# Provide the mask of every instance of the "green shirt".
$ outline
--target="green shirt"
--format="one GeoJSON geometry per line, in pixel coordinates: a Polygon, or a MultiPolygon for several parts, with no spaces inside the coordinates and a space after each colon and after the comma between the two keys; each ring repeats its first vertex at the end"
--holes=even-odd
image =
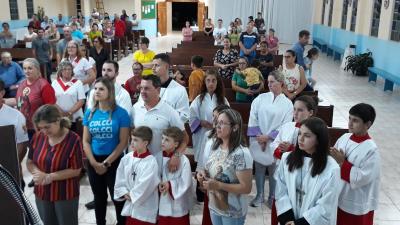
{"type": "Polygon", "coordinates": [[[233,34],[229,34],[229,38],[232,45],[234,46],[238,46],[239,40],[240,40],[240,36],[239,34],[235,34],[231,33],[233,34]]]}
{"type": "MultiPolygon", "coordinates": [[[[245,80],[245,77],[239,73],[238,73],[235,71],[234,75],[233,73],[232,81],[235,81],[236,85],[242,88],[246,89],[248,88],[247,84],[245,80]]],[[[236,101],[241,102],[250,102],[251,100],[250,96],[241,92],[236,91],[236,101]]]]}

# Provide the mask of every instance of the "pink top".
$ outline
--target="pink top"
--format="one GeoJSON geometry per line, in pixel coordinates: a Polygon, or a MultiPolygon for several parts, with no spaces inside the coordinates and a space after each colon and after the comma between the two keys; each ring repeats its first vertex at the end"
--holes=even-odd
{"type": "MultiPolygon", "coordinates": [[[[269,36],[266,39],[267,45],[268,43],[268,48],[269,50],[273,49],[277,47],[279,42],[278,38],[274,36],[273,37],[269,36]]],[[[278,51],[279,50],[274,50],[276,51],[270,51],[271,54],[276,55],[278,51]]]]}
{"type": "Polygon", "coordinates": [[[192,41],[192,37],[193,31],[189,26],[189,28],[185,27],[182,30],[183,37],[183,41],[192,41]]]}

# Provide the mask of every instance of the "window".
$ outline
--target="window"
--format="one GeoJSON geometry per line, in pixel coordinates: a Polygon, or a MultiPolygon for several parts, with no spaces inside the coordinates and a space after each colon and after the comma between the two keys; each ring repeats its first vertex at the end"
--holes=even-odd
{"type": "Polygon", "coordinates": [[[325,8],[327,1],[328,0],[323,0],[322,14],[321,23],[323,26],[324,24],[325,12],[325,8]]]}
{"type": "Polygon", "coordinates": [[[18,8],[17,0],[9,0],[10,16],[11,20],[17,20],[19,19],[19,15],[18,8]]]}
{"type": "Polygon", "coordinates": [[[26,0],[27,12],[28,19],[32,18],[32,16],[34,13],[34,9],[33,0],[26,0]]]}
{"type": "Polygon", "coordinates": [[[348,10],[348,6],[349,0],[344,0],[343,3],[343,8],[341,22],[341,27],[342,29],[346,29],[347,21],[348,10]]]}
{"type": "Polygon", "coordinates": [[[77,16],[80,11],[81,13],[81,8],[82,10],[81,5],[81,0],[76,0],[76,4],[77,14],[77,16]]]}
{"type": "Polygon", "coordinates": [[[333,11],[334,0],[330,0],[329,13],[328,26],[331,26],[332,25],[332,21],[333,11]]]}
{"type": "Polygon", "coordinates": [[[395,0],[395,4],[393,18],[392,28],[391,35],[391,40],[398,41],[400,41],[400,0],[395,0]]]}
{"type": "Polygon", "coordinates": [[[378,35],[379,28],[380,16],[381,12],[382,0],[374,0],[374,6],[372,18],[371,25],[371,36],[373,36],[377,37],[378,35]]]}
{"type": "Polygon", "coordinates": [[[356,23],[357,16],[357,12],[358,0],[353,0],[352,7],[351,22],[350,29],[351,31],[355,31],[356,23]]]}

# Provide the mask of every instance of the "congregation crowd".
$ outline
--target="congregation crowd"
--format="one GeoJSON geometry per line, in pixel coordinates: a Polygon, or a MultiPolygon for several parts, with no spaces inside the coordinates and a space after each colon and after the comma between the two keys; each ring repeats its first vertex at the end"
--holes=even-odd
{"type": "MultiPolygon", "coordinates": [[[[310,32],[306,30],[299,31],[297,44],[283,53],[283,65],[276,66],[273,59],[280,51],[278,38],[272,28],[266,31],[261,12],[255,20],[251,15],[245,27],[238,17],[225,28],[220,18],[215,27],[210,18],[205,21],[203,35],[213,37],[214,45],[222,47],[215,52],[214,65],[217,69],[202,70],[204,58],[194,53],[191,59],[192,74],[185,78],[179,72],[173,73],[170,56],[165,53],[157,54],[149,49],[150,39],[141,36],[137,49],[133,52],[132,75],[122,86],[116,82],[119,72],[119,63],[111,59],[104,43],[122,38],[138,24],[135,13],[130,19],[125,10],[111,19],[108,15],[100,15],[95,8],[87,24],[81,13],[67,22],[61,14],[55,21],[46,17],[41,22],[34,14],[24,39],[27,48],[32,48],[35,58],[26,58],[20,66],[6,50],[1,53],[0,76],[0,125],[14,124],[18,155],[21,164],[27,152],[26,168],[32,174],[36,205],[44,224],[78,225],[80,179],[84,170],[88,176],[94,200],[88,207],[94,207],[97,225],[106,224],[107,199],[110,194],[114,205],[118,225],[127,224],[190,224],[190,212],[196,202],[204,202],[202,224],[226,225],[231,224],[245,224],[248,206],[259,207],[265,204],[271,209],[272,224],[291,225],[315,224],[330,225],[372,225],[378,202],[380,170],[380,157],[376,144],[367,133],[376,118],[375,108],[362,102],[349,108],[349,132],[340,137],[336,143],[329,143],[328,128],[325,121],[315,116],[319,100],[301,93],[314,90],[316,82],[312,75],[312,65],[319,57],[319,50],[311,47],[305,55],[305,49],[310,39],[310,32]],[[235,93],[235,102],[251,103],[250,117],[246,118],[231,107],[226,97],[224,83],[228,79],[235,93]],[[195,169],[186,154],[190,138],[194,155],[195,169]],[[257,195],[248,203],[254,177],[257,195]],[[268,195],[264,196],[266,174],[268,174],[268,195]],[[53,71],[54,57],[57,65],[55,77],[53,71]],[[248,120],[247,130],[244,129],[244,119],[248,120]],[[86,39],[90,45],[83,44],[86,39]]],[[[3,30],[0,34],[0,48],[11,48],[15,43],[7,23],[2,23],[3,30]]],[[[183,42],[193,41],[191,24],[188,20],[182,30],[183,42]]]]}

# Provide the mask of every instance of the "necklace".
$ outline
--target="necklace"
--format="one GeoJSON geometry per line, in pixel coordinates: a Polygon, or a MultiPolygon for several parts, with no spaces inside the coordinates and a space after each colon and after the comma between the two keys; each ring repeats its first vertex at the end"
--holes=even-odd
{"type": "Polygon", "coordinates": [[[303,166],[301,167],[300,176],[301,177],[297,176],[296,179],[296,206],[299,210],[302,207],[303,199],[306,194],[303,187],[303,181],[305,177],[309,172],[311,168],[312,167],[308,168],[303,178],[303,168],[305,163],[305,157],[303,157],[303,166]]]}
{"type": "Polygon", "coordinates": [[[134,178],[132,178],[135,183],[136,176],[137,174],[137,170],[140,164],[143,159],[144,158],[140,158],[138,162],[136,163],[134,168],[133,169],[132,177],[134,178]]]}

